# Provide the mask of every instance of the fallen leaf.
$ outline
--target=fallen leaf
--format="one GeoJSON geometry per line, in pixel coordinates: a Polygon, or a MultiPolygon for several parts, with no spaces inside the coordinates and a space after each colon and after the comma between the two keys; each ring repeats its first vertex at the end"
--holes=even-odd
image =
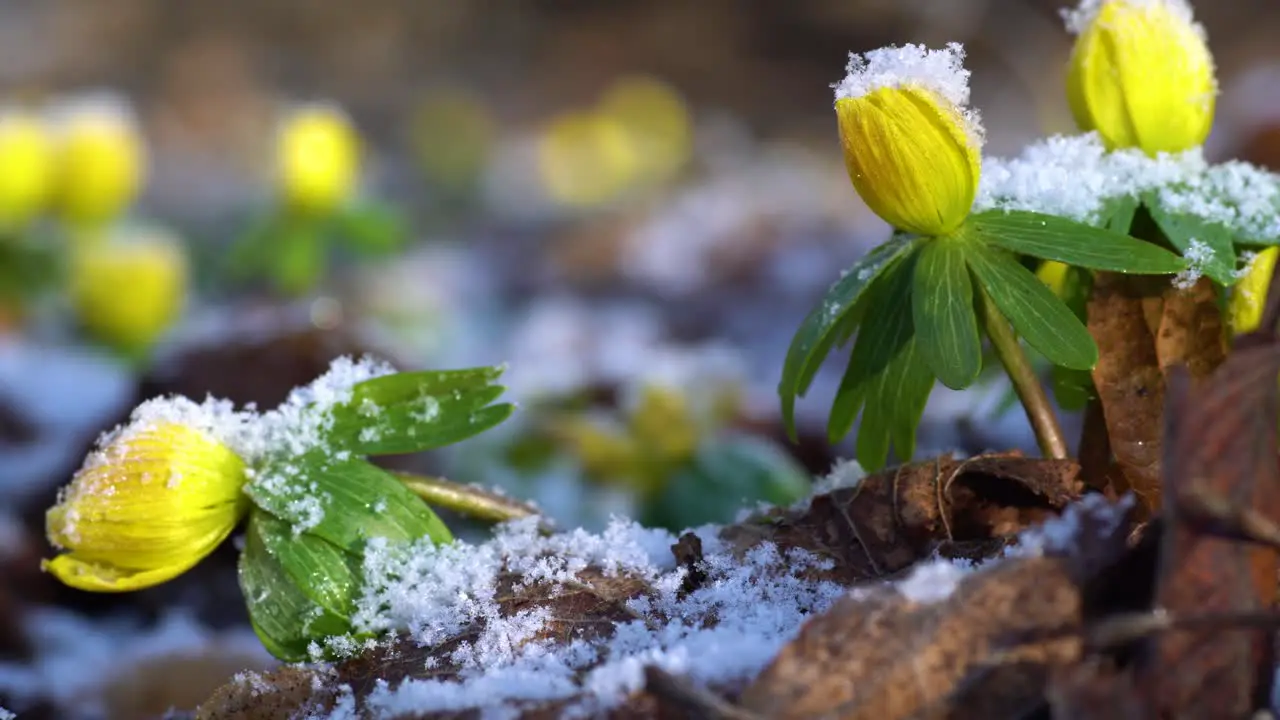
{"type": "Polygon", "coordinates": [[[1099,271],[1095,278],[1094,289],[1088,303],[1088,328],[1099,348],[1099,359],[1092,372],[1106,425],[1110,448],[1131,491],[1137,495],[1146,513],[1154,512],[1160,505],[1161,479],[1161,423],[1164,399],[1164,378],[1144,308],[1144,293],[1126,276],[1099,271]]]}

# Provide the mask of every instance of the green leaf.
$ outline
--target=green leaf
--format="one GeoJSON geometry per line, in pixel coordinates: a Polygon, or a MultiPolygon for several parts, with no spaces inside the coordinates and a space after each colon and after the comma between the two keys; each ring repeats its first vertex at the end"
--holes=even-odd
{"type": "Polygon", "coordinates": [[[936,238],[926,243],[915,266],[914,283],[911,292],[912,318],[915,330],[917,347],[926,363],[942,383],[953,389],[964,389],[975,380],[981,368],[981,344],[973,301],[971,281],[965,260],[965,244],[961,236],[936,238]]]}
{"type": "Polygon", "coordinates": [[[1032,273],[1023,267],[1006,252],[974,243],[966,254],[970,267],[997,307],[1026,342],[1055,364],[1082,370],[1092,369],[1098,358],[1097,347],[1085,326],[1069,308],[1032,273]]]}
{"type": "Polygon", "coordinates": [[[849,336],[856,325],[858,308],[866,290],[881,273],[918,244],[922,239],[904,235],[896,235],[887,242],[875,248],[846,271],[843,277],[831,287],[819,305],[806,317],[789,347],[778,389],[781,400],[784,424],[791,439],[795,441],[794,407],[795,399],[806,392],[823,361],[838,341],[849,336]]]}
{"type": "Polygon", "coordinates": [[[1132,225],[1137,210],[1141,203],[1136,197],[1129,195],[1124,195],[1108,202],[1103,214],[1105,220],[1101,225],[1107,229],[1119,233],[1128,234],[1132,225]]]}
{"type": "Polygon", "coordinates": [[[363,255],[386,255],[402,248],[408,235],[403,217],[391,206],[365,201],[347,205],[333,219],[333,229],[342,243],[363,255]]]}
{"type": "MultiPolygon", "coordinates": [[[[876,309],[863,322],[858,334],[828,420],[828,439],[833,444],[837,443],[849,433],[857,416],[874,384],[909,338],[912,324],[911,299],[912,282],[918,254],[913,253],[885,272],[875,281],[866,297],[868,306],[876,309]]],[[[865,432],[865,428],[859,431],[860,436],[865,432]]]]}
{"type": "Polygon", "coordinates": [[[1101,229],[1055,216],[1029,212],[992,210],[970,217],[962,230],[969,238],[1025,255],[1062,262],[1089,269],[1138,274],[1162,274],[1175,273],[1185,269],[1187,262],[1163,248],[1110,230],[1101,229]]]}
{"type": "Polygon", "coordinates": [[[496,382],[504,367],[485,367],[473,369],[398,373],[369,380],[353,386],[351,401],[332,408],[332,423],[325,435],[335,448],[348,450],[357,455],[379,455],[418,452],[451,444],[476,435],[504,421],[515,409],[513,404],[489,405],[506,390],[496,382]]]}
{"type": "Polygon", "coordinates": [[[313,602],[293,581],[284,567],[269,551],[263,537],[260,511],[255,510],[250,514],[245,546],[238,563],[239,581],[254,630],[268,651],[281,660],[295,662],[307,659],[307,646],[313,637],[346,634],[350,629],[350,622],[313,602]]]}
{"type": "Polygon", "coordinates": [[[313,534],[305,533],[295,537],[289,524],[268,513],[259,511],[254,513],[250,523],[256,523],[256,529],[266,549],[280,564],[290,579],[311,601],[338,616],[349,619],[356,610],[355,599],[360,590],[361,557],[344,551],[313,534]]]}
{"type": "Polygon", "coordinates": [[[428,537],[438,544],[452,541],[451,533],[435,512],[392,475],[362,459],[350,457],[343,459],[339,450],[335,456],[320,452],[278,460],[264,466],[245,487],[246,494],[262,509],[291,525],[296,534],[310,533],[352,553],[361,554],[366,539],[380,537],[395,541],[410,541],[428,537]]]}
{"type": "Polygon", "coordinates": [[[1223,286],[1235,285],[1236,257],[1233,232],[1225,225],[1207,221],[1189,214],[1170,211],[1160,205],[1158,193],[1150,193],[1144,198],[1145,206],[1152,219],[1172,245],[1180,251],[1184,257],[1200,268],[1204,274],[1223,286]],[[1194,257],[1198,249],[1201,253],[1207,249],[1212,255],[1204,259],[1194,257]]]}
{"type": "Polygon", "coordinates": [[[914,454],[915,434],[935,378],[922,356],[912,326],[912,288],[919,254],[912,254],[889,270],[877,281],[869,299],[870,307],[877,311],[869,314],[859,333],[828,424],[828,433],[833,444],[847,434],[860,406],[862,410],[856,444],[856,458],[868,470],[878,470],[886,464],[891,446],[905,460],[914,454]]]}

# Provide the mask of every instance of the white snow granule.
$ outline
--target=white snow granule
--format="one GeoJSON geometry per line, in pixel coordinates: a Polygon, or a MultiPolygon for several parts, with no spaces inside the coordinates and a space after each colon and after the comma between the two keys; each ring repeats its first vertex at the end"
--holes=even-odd
{"type": "Polygon", "coordinates": [[[1006,548],[1005,557],[1032,557],[1046,554],[1063,552],[1077,545],[1082,531],[1082,518],[1087,516],[1099,523],[1099,531],[1103,534],[1109,534],[1123,520],[1135,502],[1133,494],[1127,494],[1112,504],[1102,493],[1089,493],[1067,507],[1063,513],[1021,533],[1017,544],[1006,548]]]}
{"type": "Polygon", "coordinates": [[[949,598],[962,579],[968,576],[973,571],[973,564],[941,559],[917,563],[907,577],[894,584],[899,593],[912,602],[924,604],[934,603],[949,598]]]}
{"type": "Polygon", "coordinates": [[[17,714],[2,707],[0,707],[0,720],[13,720],[17,718],[17,714]]]}
{"type": "Polygon", "coordinates": [[[1134,148],[1108,152],[1096,132],[1077,135],[1050,137],[1029,145],[1015,158],[984,158],[974,213],[995,209],[1029,211],[1055,215],[1097,225],[1108,202],[1155,192],[1160,205],[1169,212],[1188,214],[1202,220],[1231,228],[1242,240],[1271,244],[1280,236],[1280,176],[1240,161],[1209,165],[1200,147],[1175,154],[1162,153],[1153,158],[1134,148]]]}
{"type": "Polygon", "coordinates": [[[1117,1],[1134,8],[1149,8],[1157,6],[1163,6],[1170,10],[1174,15],[1192,27],[1201,38],[1207,37],[1203,27],[1195,22],[1192,7],[1186,0],[1082,0],[1075,8],[1069,9],[1063,8],[1060,12],[1068,32],[1074,35],[1079,35],[1086,31],[1101,10],[1104,3],[1117,1]]]}
{"type": "Polygon", "coordinates": [[[1187,290],[1194,286],[1203,275],[1208,264],[1213,261],[1214,251],[1209,245],[1197,239],[1192,239],[1182,256],[1188,261],[1188,266],[1176,274],[1171,283],[1180,290],[1187,290]]]}
{"type": "Polygon", "coordinates": [[[851,53],[846,68],[846,77],[834,86],[836,100],[859,98],[881,88],[922,87],[938,95],[962,114],[966,131],[973,143],[980,148],[983,141],[983,132],[978,112],[967,107],[970,95],[969,83],[970,71],[963,67],[965,53],[962,43],[950,42],[943,49],[929,50],[922,45],[907,44],[900,47],[892,46],[872,50],[861,54],[851,53]]]}

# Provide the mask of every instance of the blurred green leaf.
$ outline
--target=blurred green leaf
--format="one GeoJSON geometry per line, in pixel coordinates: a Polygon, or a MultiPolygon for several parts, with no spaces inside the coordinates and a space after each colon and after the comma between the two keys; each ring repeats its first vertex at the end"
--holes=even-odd
{"type": "Polygon", "coordinates": [[[332,220],[332,230],[344,245],[364,255],[386,255],[401,249],[405,244],[408,234],[404,218],[391,206],[366,200],[346,205],[332,220]]]}
{"type": "Polygon", "coordinates": [[[323,450],[296,457],[288,457],[266,464],[245,487],[245,492],[257,506],[289,524],[297,534],[310,533],[352,553],[361,554],[366,539],[379,537],[394,541],[409,541],[429,537],[434,543],[446,543],[452,540],[451,532],[432,509],[389,473],[345,451],[323,450]]]}
{"type": "Polygon", "coordinates": [[[709,523],[731,523],[742,507],[761,502],[787,507],[812,491],[809,476],[791,457],[772,444],[755,438],[738,436],[705,444],[691,461],[682,466],[642,510],[641,522],[648,526],[663,527],[675,532],[709,523]]]}
{"type": "Polygon", "coordinates": [[[278,233],[266,241],[274,243],[269,271],[277,290],[288,296],[301,296],[311,291],[318,285],[326,270],[328,249],[323,242],[323,237],[319,227],[308,223],[288,223],[280,227],[278,233]]]}
{"type": "Polygon", "coordinates": [[[1007,252],[974,243],[966,255],[970,267],[997,307],[1027,343],[1055,364],[1082,370],[1091,369],[1098,359],[1097,347],[1085,326],[1070,309],[1032,273],[1022,266],[1007,252]]]}
{"type": "Polygon", "coordinates": [[[1091,269],[1125,273],[1148,274],[1176,273],[1186,268],[1185,260],[1159,246],[1113,231],[1094,227],[1055,216],[1029,212],[993,210],[971,216],[962,230],[971,239],[1017,253],[1091,269]]]}
{"type": "Polygon", "coordinates": [[[478,434],[504,421],[515,410],[512,404],[489,405],[506,390],[495,382],[505,369],[499,366],[462,370],[405,372],[373,379],[354,386],[351,401],[332,408],[332,424],[327,432],[327,438],[334,446],[359,455],[378,455],[416,452],[448,445],[478,434]]]}
{"type": "Polygon", "coordinates": [[[935,238],[924,245],[915,267],[911,304],[917,347],[926,363],[942,383],[953,389],[964,389],[975,380],[981,367],[981,346],[969,272],[965,260],[965,243],[962,236],[935,238]]]}
{"type": "Polygon", "coordinates": [[[1141,204],[1139,199],[1130,195],[1125,195],[1110,200],[1103,212],[1104,221],[1101,226],[1118,233],[1128,234],[1133,222],[1137,211],[1141,204]]]}
{"type": "Polygon", "coordinates": [[[806,392],[823,361],[835,345],[851,335],[858,322],[863,294],[878,276],[922,242],[921,238],[904,235],[897,235],[887,242],[875,248],[846,271],[842,278],[833,285],[816,308],[806,317],[789,347],[778,389],[781,400],[784,425],[791,439],[795,441],[794,407],[795,399],[806,392]]]}

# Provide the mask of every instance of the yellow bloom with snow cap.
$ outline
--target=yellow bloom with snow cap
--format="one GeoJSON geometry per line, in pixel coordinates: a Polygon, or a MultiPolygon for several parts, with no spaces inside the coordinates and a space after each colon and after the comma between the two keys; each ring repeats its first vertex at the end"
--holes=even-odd
{"type": "Polygon", "coordinates": [[[47,514],[46,521],[50,543],[67,552],[43,563],[43,567],[69,586],[88,591],[113,592],[137,590],[165,582],[190,569],[219,545],[231,532],[248,509],[248,501],[241,489],[246,480],[244,463],[236,453],[201,430],[171,422],[158,422],[115,437],[99,452],[92,455],[47,514]]]}
{"type": "Polygon", "coordinates": [[[358,180],[360,145],[358,136],[348,117],[339,108],[321,105],[298,109],[283,123],[278,141],[276,170],[284,202],[294,211],[311,215],[324,215],[333,211],[353,194],[358,180]]]}
{"type": "Polygon", "coordinates": [[[855,189],[873,211],[896,228],[924,235],[943,235],[956,229],[967,218],[975,199],[980,173],[981,130],[976,114],[965,108],[968,101],[968,71],[962,68],[963,50],[956,42],[939,51],[916,45],[875,50],[861,55],[851,55],[845,79],[836,86],[836,110],[846,166],[855,189]]]}
{"type": "Polygon", "coordinates": [[[1211,131],[1217,90],[1213,62],[1202,27],[1196,23],[1186,0],[1085,0],[1077,10],[1067,14],[1068,29],[1078,34],[1070,62],[1067,86],[1069,103],[1081,129],[1098,131],[1109,149],[1136,147],[1153,156],[1160,152],[1179,152],[1201,145],[1211,131]]]}

